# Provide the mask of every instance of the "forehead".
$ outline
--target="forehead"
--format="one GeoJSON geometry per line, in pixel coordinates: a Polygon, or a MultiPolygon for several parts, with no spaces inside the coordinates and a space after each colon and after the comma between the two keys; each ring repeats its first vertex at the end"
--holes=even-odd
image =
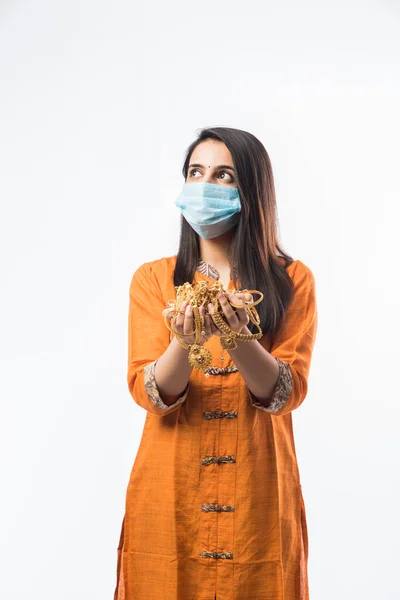
{"type": "Polygon", "coordinates": [[[193,162],[205,164],[207,167],[220,164],[233,164],[231,154],[229,150],[224,143],[214,140],[205,140],[198,145],[191,154],[190,160],[191,164],[193,162]]]}

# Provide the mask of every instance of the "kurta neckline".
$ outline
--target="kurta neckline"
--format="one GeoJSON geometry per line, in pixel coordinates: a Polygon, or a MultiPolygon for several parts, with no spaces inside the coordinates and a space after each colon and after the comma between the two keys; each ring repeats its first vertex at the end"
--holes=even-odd
{"type": "MultiPolygon", "coordinates": [[[[208,263],[202,259],[199,259],[198,264],[196,271],[196,274],[199,273],[208,279],[216,280],[220,280],[220,274],[218,270],[209,263],[208,263]]],[[[234,288],[233,280],[230,278],[228,285],[227,290],[233,290],[234,288]]]]}

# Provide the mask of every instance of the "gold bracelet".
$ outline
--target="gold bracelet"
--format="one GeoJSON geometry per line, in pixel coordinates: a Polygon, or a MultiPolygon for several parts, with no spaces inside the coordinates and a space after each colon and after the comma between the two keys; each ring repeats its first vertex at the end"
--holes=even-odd
{"type": "Polygon", "coordinates": [[[180,286],[175,286],[176,294],[175,300],[170,300],[167,305],[171,309],[168,314],[164,316],[164,321],[172,336],[176,337],[180,345],[189,351],[188,358],[190,365],[194,368],[205,371],[211,365],[212,355],[209,349],[202,347],[201,336],[204,332],[204,317],[199,310],[202,305],[224,335],[220,337],[220,344],[222,349],[221,360],[224,360],[223,350],[236,349],[238,341],[249,341],[262,338],[263,333],[260,326],[260,318],[254,306],[263,300],[263,293],[256,290],[233,290],[233,293],[255,293],[260,294],[260,298],[254,302],[244,301],[243,305],[235,305],[227,299],[233,308],[245,308],[250,320],[257,326],[258,333],[252,334],[243,334],[233,331],[224,318],[224,312],[218,301],[218,294],[224,290],[221,282],[198,281],[192,284],[187,282],[180,286]],[[173,324],[179,314],[186,314],[180,308],[183,301],[188,301],[193,310],[194,329],[193,333],[185,334],[177,332],[173,324]],[[185,345],[183,338],[195,335],[195,343],[185,345]],[[213,314],[208,313],[207,307],[210,302],[213,306],[213,314]]]}

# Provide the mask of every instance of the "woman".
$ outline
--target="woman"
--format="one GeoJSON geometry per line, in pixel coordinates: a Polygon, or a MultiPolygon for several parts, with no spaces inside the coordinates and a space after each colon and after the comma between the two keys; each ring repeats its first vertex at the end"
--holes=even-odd
{"type": "MultiPolygon", "coordinates": [[[[133,274],[130,289],[128,359],[128,386],[133,399],[147,412],[144,429],[128,485],[125,511],[118,548],[117,583],[113,600],[309,600],[307,572],[308,550],[307,523],[292,428],[292,412],[301,405],[307,393],[308,377],[317,328],[315,282],[311,269],[283,252],[277,239],[276,202],[271,164],[263,144],[250,133],[237,129],[218,127],[203,130],[188,149],[183,168],[185,183],[175,203],[181,211],[181,234],[178,254],[144,263],[133,274]],[[240,308],[246,298],[239,290],[252,292],[247,298],[255,302],[257,290],[264,296],[257,308],[263,335],[229,350],[220,347],[221,332],[214,320],[214,306],[200,309],[204,320],[202,345],[212,351],[213,361],[206,373],[190,365],[188,351],[167,328],[165,320],[179,285],[204,281],[212,283],[218,280],[225,290],[218,302],[232,331],[249,334],[258,332],[245,308],[240,308]]],[[[193,309],[184,302],[173,326],[188,346],[194,343],[193,309]]]]}

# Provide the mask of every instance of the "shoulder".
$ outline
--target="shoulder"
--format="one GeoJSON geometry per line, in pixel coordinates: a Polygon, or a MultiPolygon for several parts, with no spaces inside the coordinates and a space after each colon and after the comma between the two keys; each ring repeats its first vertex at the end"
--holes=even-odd
{"type": "Polygon", "coordinates": [[[177,255],[171,255],[173,256],[163,257],[142,263],[134,271],[131,280],[131,286],[137,280],[143,282],[143,285],[155,286],[160,290],[165,288],[171,280],[175,266],[177,255]]]}
{"type": "Polygon", "coordinates": [[[291,279],[293,284],[293,295],[291,303],[291,307],[294,311],[301,305],[311,302],[316,297],[315,280],[312,269],[304,262],[298,259],[291,262],[286,268],[287,273],[291,279]]]}
{"type": "Polygon", "coordinates": [[[152,274],[156,275],[164,272],[173,270],[175,266],[177,255],[173,255],[168,257],[163,257],[149,261],[147,261],[139,265],[134,272],[134,274],[138,272],[145,274],[152,274]]]}
{"type": "Polygon", "coordinates": [[[287,272],[293,281],[296,287],[300,284],[314,284],[314,276],[313,272],[309,266],[302,261],[298,259],[296,259],[286,267],[287,272]]]}
{"type": "Polygon", "coordinates": [[[288,266],[287,270],[292,280],[294,288],[294,294],[289,309],[298,315],[299,310],[302,315],[305,315],[315,307],[316,301],[316,290],[314,274],[310,267],[301,260],[295,260],[292,264],[288,266]]]}

